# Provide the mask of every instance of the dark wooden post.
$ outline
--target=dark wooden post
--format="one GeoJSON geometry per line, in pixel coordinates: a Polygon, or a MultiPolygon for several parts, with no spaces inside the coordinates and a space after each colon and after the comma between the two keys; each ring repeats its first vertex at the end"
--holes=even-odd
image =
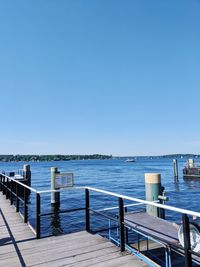
{"type": "Polygon", "coordinates": [[[5,176],[3,176],[2,180],[2,184],[3,188],[2,189],[3,195],[5,195],[5,176]]]}
{"type": "Polygon", "coordinates": [[[121,198],[119,198],[119,222],[120,238],[120,248],[121,252],[125,251],[125,241],[124,226],[124,208],[123,199],[121,198]]]}
{"type": "Polygon", "coordinates": [[[86,227],[86,231],[89,232],[90,232],[90,203],[89,194],[89,190],[87,189],[85,189],[85,211],[86,227]]]}
{"type": "Polygon", "coordinates": [[[18,196],[19,192],[19,186],[17,182],[16,184],[16,212],[19,212],[19,200],[18,196]]]}
{"type": "Polygon", "coordinates": [[[183,225],[184,241],[185,260],[185,267],[192,267],[192,258],[191,254],[190,250],[191,252],[190,236],[189,219],[187,215],[185,214],[183,214],[182,217],[183,225]]]}
{"type": "Polygon", "coordinates": [[[13,182],[11,179],[10,184],[10,205],[14,204],[13,203],[13,182]]]}
{"type": "Polygon", "coordinates": [[[39,239],[40,239],[41,234],[40,223],[40,214],[41,212],[40,201],[41,203],[40,198],[40,194],[38,193],[36,193],[36,238],[39,239]]]}
{"type": "Polygon", "coordinates": [[[25,186],[24,188],[24,223],[27,223],[28,215],[28,208],[27,203],[28,205],[27,201],[28,197],[27,199],[28,194],[27,190],[28,190],[25,186]]]}
{"type": "Polygon", "coordinates": [[[0,191],[2,191],[2,175],[0,173],[0,191]]]}
{"type": "MultiPolygon", "coordinates": [[[[125,237],[126,243],[127,244],[129,244],[128,235],[128,229],[129,228],[125,227],[125,233],[126,239],[125,237]]],[[[128,211],[127,207],[124,208],[125,213],[129,212],[128,211]]]]}
{"type": "Polygon", "coordinates": [[[9,185],[9,181],[7,177],[6,180],[6,199],[10,198],[9,197],[9,191],[8,189],[9,185]]]}

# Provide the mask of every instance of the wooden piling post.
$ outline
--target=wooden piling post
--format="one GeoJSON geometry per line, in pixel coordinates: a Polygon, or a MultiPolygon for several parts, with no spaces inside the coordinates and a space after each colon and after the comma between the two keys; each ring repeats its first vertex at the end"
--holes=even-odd
{"type": "Polygon", "coordinates": [[[177,159],[174,159],[173,162],[174,178],[176,180],[178,180],[178,164],[177,159]]]}
{"type": "MultiPolygon", "coordinates": [[[[58,171],[57,167],[51,167],[51,190],[55,190],[57,189],[56,186],[56,175],[58,172],[58,171]]],[[[51,205],[54,206],[59,206],[60,204],[60,192],[51,192],[51,205]]]]}
{"type": "Polygon", "coordinates": [[[23,177],[27,180],[27,184],[30,185],[31,185],[31,174],[30,165],[24,165],[23,168],[23,177]]]}
{"type": "Polygon", "coordinates": [[[193,168],[195,166],[194,159],[188,159],[188,168],[193,168]]]}
{"type": "MultiPolygon", "coordinates": [[[[161,177],[161,175],[157,173],[145,173],[145,181],[146,199],[148,201],[154,201],[158,200],[158,196],[162,194],[161,177]]],[[[151,205],[147,205],[146,208],[146,212],[150,215],[157,217],[159,217],[159,208],[155,207],[151,205]]]]}

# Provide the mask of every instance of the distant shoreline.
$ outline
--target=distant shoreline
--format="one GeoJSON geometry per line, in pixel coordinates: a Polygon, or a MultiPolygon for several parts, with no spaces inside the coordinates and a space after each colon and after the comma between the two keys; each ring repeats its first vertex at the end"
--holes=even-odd
{"type": "Polygon", "coordinates": [[[175,158],[179,159],[184,158],[200,158],[200,154],[172,154],[156,156],[121,156],[103,155],[99,154],[85,155],[63,155],[57,154],[55,155],[0,155],[0,162],[16,162],[25,161],[30,162],[51,161],[59,161],[80,160],[97,160],[114,159],[118,159],[135,158],[133,159],[142,158],[150,159],[169,158],[175,158]]]}
{"type": "Polygon", "coordinates": [[[102,155],[98,154],[88,155],[63,155],[57,154],[55,155],[0,155],[0,161],[3,162],[10,162],[29,161],[35,162],[40,161],[60,161],[79,160],[103,159],[108,159],[112,158],[112,155],[102,155]]]}

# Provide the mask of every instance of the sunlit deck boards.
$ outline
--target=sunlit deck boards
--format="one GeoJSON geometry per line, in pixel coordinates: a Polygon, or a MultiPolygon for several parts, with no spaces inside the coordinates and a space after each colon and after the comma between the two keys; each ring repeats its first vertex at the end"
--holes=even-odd
{"type": "Polygon", "coordinates": [[[46,266],[50,267],[65,266],[81,267],[86,266],[100,266],[98,267],[121,266],[125,267],[132,266],[137,267],[148,266],[132,255],[125,253],[121,254],[118,247],[117,247],[106,239],[98,235],[92,235],[84,231],[66,235],[50,237],[36,240],[34,235],[26,224],[23,224],[21,217],[15,213],[14,209],[10,207],[9,202],[5,200],[5,197],[0,194],[0,206],[1,210],[0,217],[0,266],[12,267],[19,266],[46,266]]]}
{"type": "Polygon", "coordinates": [[[137,230],[150,236],[152,236],[166,244],[177,244],[179,243],[178,236],[178,231],[176,227],[173,223],[167,221],[160,218],[148,215],[146,212],[139,212],[137,213],[132,213],[125,215],[125,221],[128,225],[137,230]]]}

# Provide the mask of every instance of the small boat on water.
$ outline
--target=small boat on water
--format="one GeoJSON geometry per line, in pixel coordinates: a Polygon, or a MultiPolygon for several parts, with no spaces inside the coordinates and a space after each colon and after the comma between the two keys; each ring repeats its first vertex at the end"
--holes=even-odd
{"type": "Polygon", "coordinates": [[[196,178],[200,178],[200,166],[196,166],[193,159],[188,159],[187,164],[183,169],[183,177],[188,179],[189,178],[191,179],[196,178]]]}
{"type": "Polygon", "coordinates": [[[135,162],[135,159],[129,159],[125,160],[125,162],[130,163],[135,162]]]}

